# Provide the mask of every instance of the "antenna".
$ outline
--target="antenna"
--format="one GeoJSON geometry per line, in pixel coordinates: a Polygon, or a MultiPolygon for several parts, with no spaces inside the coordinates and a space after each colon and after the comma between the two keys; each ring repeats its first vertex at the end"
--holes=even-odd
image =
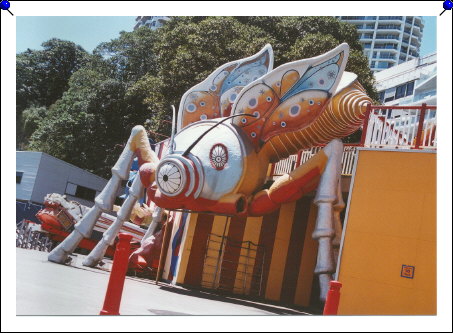
{"type": "Polygon", "coordinates": [[[172,122],[172,126],[170,142],[168,150],[168,154],[172,154],[173,152],[174,141],[174,137],[176,125],[176,113],[174,105],[171,105],[173,113],[172,122]]]}
{"type": "Polygon", "coordinates": [[[186,157],[197,143],[209,132],[216,127],[227,120],[238,116],[247,116],[256,118],[258,116],[256,116],[252,114],[247,114],[243,113],[245,114],[240,114],[232,115],[223,119],[207,130],[196,139],[186,150],[182,155],[182,156],[186,157]]]}

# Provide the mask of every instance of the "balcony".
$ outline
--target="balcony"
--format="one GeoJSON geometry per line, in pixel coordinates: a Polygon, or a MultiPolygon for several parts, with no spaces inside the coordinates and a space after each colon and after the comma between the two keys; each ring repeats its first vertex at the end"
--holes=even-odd
{"type": "Polygon", "coordinates": [[[375,59],[382,59],[395,60],[396,58],[396,56],[394,55],[381,55],[375,59]]]}
{"type": "Polygon", "coordinates": [[[436,89],[432,89],[434,90],[427,91],[423,93],[415,95],[413,101],[416,102],[420,101],[428,97],[435,96],[437,95],[437,91],[436,89]]]}
{"type": "Polygon", "coordinates": [[[419,40],[417,39],[412,39],[410,43],[410,45],[417,47],[419,47],[421,44],[419,40]]]}
{"type": "Polygon", "coordinates": [[[387,69],[393,67],[393,63],[390,63],[386,61],[384,62],[380,62],[373,68],[376,69],[387,69]]]}
{"type": "Polygon", "coordinates": [[[386,39],[399,40],[399,36],[397,35],[376,35],[376,39],[381,39],[385,40],[386,39]]]}
{"type": "Polygon", "coordinates": [[[378,30],[396,30],[400,31],[401,30],[401,26],[399,25],[378,25],[378,30]]]}
{"type": "Polygon", "coordinates": [[[383,45],[375,44],[374,47],[374,49],[380,49],[393,50],[397,50],[397,45],[383,45]]]}
{"type": "Polygon", "coordinates": [[[369,21],[374,20],[378,17],[376,16],[342,16],[342,20],[360,21],[369,21]]]}
{"type": "Polygon", "coordinates": [[[376,20],[377,18],[377,16],[344,16],[343,15],[342,20],[376,20]]]}
{"type": "Polygon", "coordinates": [[[379,20],[381,21],[382,20],[401,20],[399,21],[403,20],[403,17],[402,16],[379,16],[379,20]]]}

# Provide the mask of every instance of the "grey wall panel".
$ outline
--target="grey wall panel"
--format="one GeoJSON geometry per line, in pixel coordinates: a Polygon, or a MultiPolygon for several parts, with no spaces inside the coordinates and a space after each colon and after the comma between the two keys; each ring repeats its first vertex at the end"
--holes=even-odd
{"type": "MultiPolygon", "coordinates": [[[[56,193],[65,194],[66,187],[68,182],[86,187],[97,191],[101,191],[108,181],[93,174],[49,155],[43,153],[34,189],[32,196],[32,200],[38,202],[42,202],[44,197],[49,193],[56,193]]],[[[89,201],[69,195],[67,195],[67,199],[77,201],[84,205],[91,207],[93,202],[89,201]]]]}
{"type": "Polygon", "coordinates": [[[40,162],[42,156],[42,152],[27,152],[18,151],[16,154],[16,172],[23,172],[22,180],[20,184],[16,184],[16,199],[21,200],[29,201],[31,199],[40,162]]]}

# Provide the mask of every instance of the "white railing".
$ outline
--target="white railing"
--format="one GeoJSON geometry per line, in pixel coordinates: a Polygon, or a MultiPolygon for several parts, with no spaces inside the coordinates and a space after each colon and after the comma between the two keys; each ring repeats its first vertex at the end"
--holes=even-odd
{"type": "Polygon", "coordinates": [[[293,171],[296,167],[298,155],[296,154],[294,155],[290,155],[288,158],[281,160],[275,164],[273,175],[274,176],[279,176],[289,172],[288,171],[288,170],[293,171]]]}
{"type": "MultiPolygon", "coordinates": [[[[272,176],[274,180],[286,173],[289,173],[298,167],[306,162],[324,148],[323,146],[319,146],[300,151],[300,153],[292,155],[285,159],[280,161],[275,164],[274,169],[272,176]]],[[[358,145],[345,145],[343,154],[342,159],[342,176],[348,176],[352,175],[355,158],[358,145]]]]}
{"type": "Polygon", "coordinates": [[[399,148],[406,147],[411,148],[415,146],[414,138],[417,136],[418,120],[417,110],[410,110],[406,113],[403,111],[400,115],[393,117],[391,109],[378,110],[378,111],[370,116],[366,134],[365,146],[374,148],[378,147],[399,148]]]}
{"type": "Polygon", "coordinates": [[[393,106],[386,108],[382,107],[374,107],[370,112],[366,129],[366,135],[363,143],[365,147],[376,148],[418,149],[435,149],[437,146],[436,127],[437,119],[435,106],[428,106],[413,106],[409,107],[393,106]]]}

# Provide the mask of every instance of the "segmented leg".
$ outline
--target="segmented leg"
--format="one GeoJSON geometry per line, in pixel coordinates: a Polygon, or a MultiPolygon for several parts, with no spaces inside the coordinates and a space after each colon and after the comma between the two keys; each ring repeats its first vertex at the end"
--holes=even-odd
{"type": "Polygon", "coordinates": [[[151,149],[146,132],[142,126],[139,132],[133,138],[132,143],[135,148],[134,150],[138,156],[140,168],[139,174],[135,178],[129,191],[129,194],[122,206],[118,212],[117,217],[110,227],[107,229],[102,238],[83,262],[83,265],[93,267],[97,265],[103,258],[108,247],[113,245],[115,239],[124,223],[129,220],[134,206],[138,200],[143,196],[144,188],[150,185],[154,180],[154,170],[159,160],[156,154],[151,149]]]}
{"type": "Polygon", "coordinates": [[[115,220],[104,233],[101,239],[83,262],[84,266],[94,267],[102,260],[108,247],[113,245],[116,237],[124,223],[129,220],[133,208],[138,199],[140,199],[143,195],[144,187],[138,175],[134,180],[130,189],[129,194],[118,212],[115,220]]]}
{"type": "Polygon", "coordinates": [[[332,241],[334,260],[335,266],[337,266],[340,246],[342,233],[342,228],[341,219],[340,215],[345,207],[345,203],[343,199],[341,187],[341,175],[338,180],[337,193],[337,200],[333,207],[333,214],[334,222],[335,236],[332,241]]]}
{"type": "Polygon", "coordinates": [[[138,159],[151,161],[154,157],[157,158],[150,148],[145,129],[141,126],[135,126],[124,149],[117,162],[112,169],[112,177],[99,195],[95,199],[95,203],[75,226],[73,232],[62,242],[49,253],[48,260],[54,262],[64,264],[71,253],[75,250],[82,239],[90,237],[95,224],[102,212],[108,212],[112,211],[113,205],[122,180],[128,179],[130,169],[134,156],[137,150],[140,154],[138,159]]]}
{"type": "Polygon", "coordinates": [[[160,207],[156,206],[153,212],[152,217],[152,221],[147,230],[141,241],[141,245],[143,245],[145,240],[154,234],[155,229],[162,220],[164,209],[160,207]]]}
{"type": "Polygon", "coordinates": [[[333,206],[338,200],[338,190],[339,178],[341,175],[341,161],[343,150],[343,145],[340,140],[336,139],[329,143],[323,151],[328,155],[328,161],[326,167],[321,177],[317,192],[315,197],[314,202],[318,207],[318,213],[315,230],[312,235],[313,239],[318,240],[318,249],[317,264],[314,272],[319,276],[320,288],[320,297],[321,301],[325,301],[329,287],[329,283],[332,279],[332,275],[335,271],[335,264],[332,240],[335,236],[335,232],[334,211],[333,206]]]}

